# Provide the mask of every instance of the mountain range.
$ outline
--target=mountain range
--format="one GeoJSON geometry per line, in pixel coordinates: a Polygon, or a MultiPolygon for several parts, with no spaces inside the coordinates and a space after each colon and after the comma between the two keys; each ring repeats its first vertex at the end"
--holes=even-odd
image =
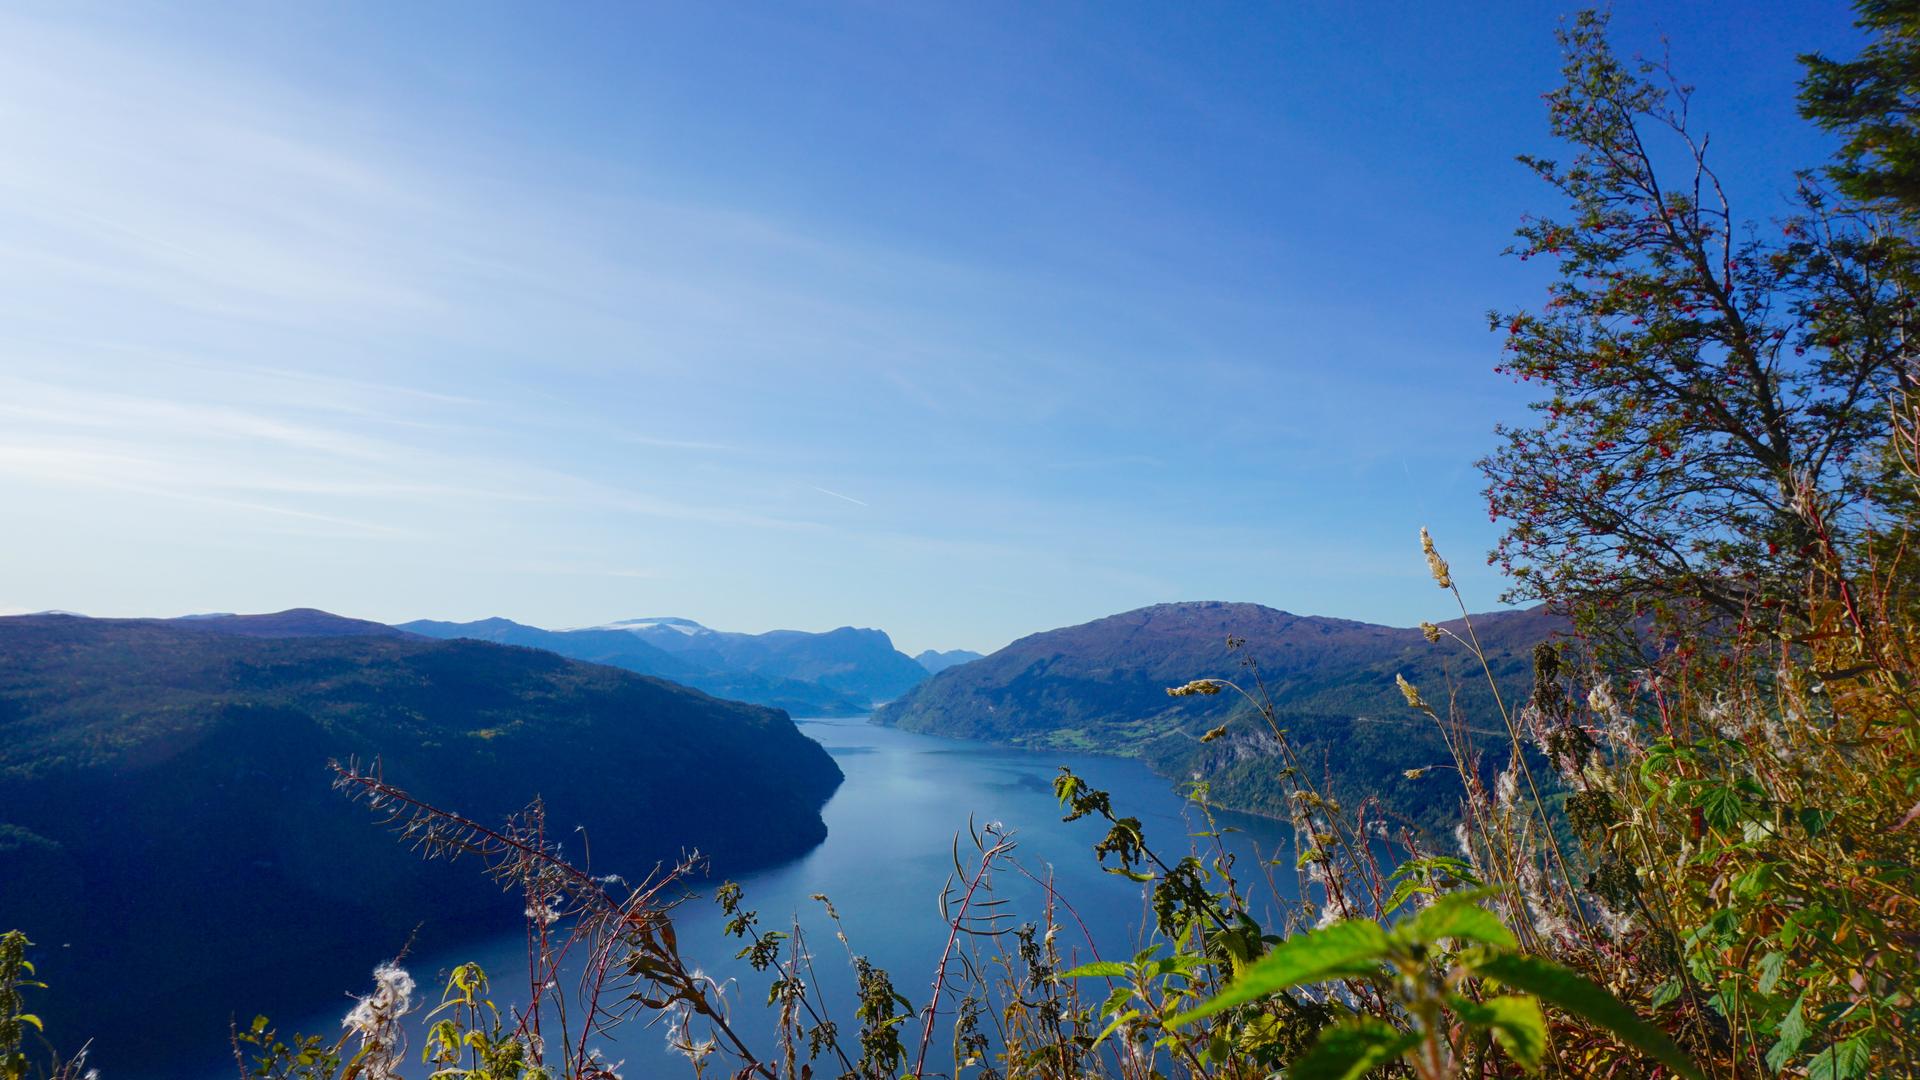
{"type": "Polygon", "coordinates": [[[423,620],[399,624],[399,630],[441,639],[466,638],[545,649],[567,657],[620,667],[688,685],[718,696],[779,708],[800,716],[858,716],[912,688],[930,675],[927,667],[898,651],[884,631],[846,627],[820,633],[786,630],[749,634],[714,630],[686,618],[663,617],[626,620],[584,628],[549,630],[498,618],[461,623],[423,620]]]}
{"type": "MultiPolygon", "coordinates": [[[[1349,806],[1369,798],[1400,819],[1437,831],[1455,820],[1458,785],[1404,774],[1450,760],[1434,724],[1408,709],[1393,680],[1402,673],[1439,702],[1452,698],[1494,764],[1507,741],[1486,679],[1451,640],[1431,644],[1420,630],[1297,615],[1253,604],[1202,602],[1158,605],[1025,637],[984,658],[961,650],[905,657],[881,631],[723,633],[682,618],[641,619],[555,631],[498,619],[382,625],[311,610],[162,619],[91,619],[58,613],[0,619],[0,913],[45,943],[43,977],[93,988],[83,1021],[96,1030],[124,1021],[144,1031],[204,1032],[230,1015],[306,1001],[313,985],[345,986],[419,930],[423,947],[447,942],[476,913],[510,924],[515,909],[467,868],[420,863],[327,787],[327,757],[378,758],[392,781],[480,820],[498,820],[540,795],[559,829],[591,824],[595,865],[640,870],[696,846],[729,871],[795,856],[825,836],[819,810],[842,778],[836,764],[781,711],[857,714],[882,701],[875,720],[917,731],[1024,746],[1133,756],[1167,777],[1204,782],[1215,805],[1277,816],[1288,813],[1275,736],[1237,692],[1171,697],[1165,691],[1198,678],[1227,678],[1269,698],[1298,758],[1349,806]]],[[[1472,617],[1502,698],[1524,700],[1532,647],[1565,627],[1538,608],[1472,617]]],[[[116,1074],[140,1076],[137,1063],[113,1062],[116,1074]]]]}
{"type": "Polygon", "coordinates": [[[915,656],[914,660],[930,673],[935,674],[957,665],[981,659],[984,654],[964,649],[957,649],[942,651],[928,649],[915,656]]]}
{"type": "MultiPolygon", "coordinates": [[[[1114,753],[1137,757],[1165,776],[1206,782],[1216,805],[1278,816],[1287,814],[1273,734],[1245,698],[1236,692],[1170,697],[1166,690],[1199,678],[1225,678],[1271,696],[1280,724],[1308,767],[1325,773],[1343,803],[1376,796],[1391,813],[1431,829],[1452,824],[1459,786],[1406,778],[1405,771],[1451,762],[1435,724],[1409,709],[1394,680],[1401,673],[1444,706],[1452,683],[1455,704],[1480,733],[1479,746],[1496,762],[1507,739],[1484,673],[1451,639],[1431,644],[1420,630],[1291,613],[1247,603],[1195,602],[1157,605],[1023,638],[984,658],[945,670],[877,712],[875,720],[910,730],[1039,748],[1114,753]],[[1200,736],[1224,723],[1225,735],[1203,744],[1200,736]],[[1229,651],[1229,635],[1245,642],[1229,651]]],[[[1539,608],[1471,617],[1504,701],[1519,704],[1531,685],[1531,649],[1566,626],[1539,608]]],[[[1458,620],[1441,626],[1462,633],[1458,620]]]]}
{"type": "MultiPolygon", "coordinates": [[[[309,1006],[315,986],[356,986],[368,966],[419,936],[422,948],[469,938],[474,925],[513,927],[519,907],[468,865],[424,863],[333,790],[324,763],[331,757],[379,760],[389,781],[482,822],[498,822],[540,796],[550,823],[576,857],[585,853],[575,826],[590,826],[593,865],[635,874],[696,847],[727,873],[795,856],[825,837],[820,808],[842,778],[833,760],[783,713],[545,651],[469,640],[436,640],[377,624],[302,609],[272,615],[129,621],[54,615],[0,617],[0,913],[41,941],[41,978],[89,992],[52,998],[47,1019],[66,1030],[204,1033],[223,1029],[229,1018],[309,1006]]],[[[94,1061],[115,1075],[142,1075],[142,1062],[114,1060],[104,1050],[94,1061]]],[[[156,1063],[170,1059],[156,1047],[142,1047],[156,1063]]]]}

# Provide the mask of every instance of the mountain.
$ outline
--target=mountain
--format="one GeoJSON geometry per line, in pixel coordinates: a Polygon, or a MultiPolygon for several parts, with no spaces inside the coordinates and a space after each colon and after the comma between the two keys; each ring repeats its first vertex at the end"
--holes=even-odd
{"type": "Polygon", "coordinates": [[[759,634],[716,631],[687,619],[667,617],[627,620],[596,629],[610,629],[631,634],[686,661],[717,671],[740,671],[815,684],[870,704],[892,700],[926,679],[927,671],[896,648],[884,631],[846,626],[820,633],[779,629],[759,634]]]}
{"type": "Polygon", "coordinates": [[[370,964],[397,951],[419,926],[419,948],[437,948],[516,926],[520,903],[485,881],[474,864],[424,863],[329,786],[328,757],[379,759],[389,781],[483,822],[496,822],[541,796],[554,834],[578,857],[585,848],[574,827],[590,823],[593,866],[636,876],[695,847],[727,873],[796,856],[826,835],[819,809],[841,780],[839,768],[780,711],[715,698],[672,683],[535,650],[467,640],[440,641],[315,611],[183,620],[114,620],[51,616],[0,617],[0,914],[41,943],[41,977],[69,991],[44,1002],[64,1031],[99,1035],[92,1061],[124,1077],[175,1057],[155,1046],[168,1032],[189,1034],[220,1050],[228,1018],[307,1006],[316,987],[358,986],[370,964]]]}
{"type": "Polygon", "coordinates": [[[641,632],[657,629],[670,630],[685,636],[697,636],[717,633],[694,620],[677,617],[655,617],[623,620],[584,629],[605,630],[621,630],[641,632]]]}
{"type": "Polygon", "coordinates": [[[434,637],[465,637],[526,645],[682,682],[713,694],[781,708],[798,715],[858,715],[927,679],[925,668],[895,649],[883,631],[845,627],[822,633],[782,630],[753,634],[717,631],[685,618],[664,617],[628,620],[570,630],[547,630],[496,618],[467,623],[420,621],[401,624],[398,629],[434,637]]]}
{"type": "Polygon", "coordinates": [[[405,637],[405,631],[381,623],[350,618],[310,608],[298,608],[275,613],[246,615],[223,613],[193,615],[163,621],[183,629],[240,636],[281,638],[365,636],[378,637],[405,637]]]}
{"type": "Polygon", "coordinates": [[[435,638],[480,640],[542,649],[575,659],[614,666],[676,682],[722,697],[780,709],[796,716],[850,716],[870,712],[871,702],[813,683],[737,669],[718,669],[705,664],[702,657],[682,658],[652,643],[646,636],[620,629],[586,628],[571,630],[548,630],[497,617],[468,623],[418,621],[401,624],[396,630],[435,638]]]}
{"type": "MultiPolygon", "coordinates": [[[[1023,638],[988,657],[946,670],[876,714],[876,721],[911,730],[1014,744],[1136,756],[1165,776],[1206,780],[1216,804],[1285,817],[1285,797],[1276,778],[1275,739],[1244,698],[1230,690],[1214,695],[1168,696],[1166,690],[1200,677],[1228,678],[1254,690],[1252,674],[1241,665],[1253,661],[1306,768],[1330,770],[1335,796],[1349,803],[1374,794],[1391,810],[1428,828],[1451,824],[1458,786],[1404,778],[1403,771],[1451,761],[1434,724],[1409,710],[1393,679],[1400,672],[1444,705],[1449,674],[1458,688],[1457,703],[1479,734],[1478,746],[1494,759],[1507,738],[1479,667],[1448,639],[1431,645],[1420,631],[1321,617],[1303,617],[1252,603],[1195,602],[1158,605],[1023,638]],[[1230,720],[1226,736],[1202,745],[1200,735],[1230,720]],[[1228,635],[1246,640],[1240,650],[1228,651],[1228,635]]],[[[1474,615],[1472,620],[1508,704],[1520,703],[1531,686],[1531,647],[1565,627],[1542,609],[1474,615]]]]}
{"type": "Polygon", "coordinates": [[[965,649],[957,649],[942,651],[928,649],[912,658],[931,674],[936,674],[948,668],[983,658],[983,654],[965,649]]]}

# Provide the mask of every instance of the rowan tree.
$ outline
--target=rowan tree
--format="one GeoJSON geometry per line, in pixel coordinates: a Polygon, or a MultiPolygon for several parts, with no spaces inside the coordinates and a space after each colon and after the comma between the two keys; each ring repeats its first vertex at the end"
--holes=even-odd
{"type": "Polygon", "coordinates": [[[1520,158],[1568,203],[1563,217],[1524,220],[1512,252],[1523,260],[1552,259],[1557,271],[1538,310],[1491,314],[1492,325],[1507,336],[1500,370],[1539,390],[1532,423],[1499,427],[1500,447],[1482,461],[1491,516],[1508,523],[1491,559],[1517,580],[1512,599],[1547,599],[1580,611],[1662,608],[1750,618],[1795,595],[1826,537],[1840,546],[1872,516],[1866,466],[1889,437],[1888,402],[1908,362],[1910,248],[1904,235],[1871,208],[1823,191],[1812,174],[1801,173],[1789,215],[1759,226],[1737,216],[1688,114],[1692,90],[1674,80],[1664,64],[1619,59],[1606,41],[1606,17],[1588,11],[1562,28],[1563,85],[1546,96],[1552,134],[1572,149],[1566,161],[1520,158]]]}

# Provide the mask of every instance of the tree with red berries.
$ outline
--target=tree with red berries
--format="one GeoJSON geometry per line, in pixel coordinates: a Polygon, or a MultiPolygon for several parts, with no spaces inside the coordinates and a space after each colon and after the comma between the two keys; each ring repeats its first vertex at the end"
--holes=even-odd
{"type": "Polygon", "coordinates": [[[1619,60],[1607,43],[1605,16],[1588,12],[1562,30],[1564,84],[1547,96],[1552,134],[1572,147],[1569,160],[1520,159],[1567,200],[1566,217],[1524,221],[1513,254],[1555,260],[1557,275],[1539,309],[1490,316],[1506,337],[1502,371],[1539,390],[1534,423],[1499,427],[1500,447],[1481,462],[1492,517],[1508,522],[1492,560],[1517,580],[1513,598],[1550,600],[1574,610],[1762,617],[1804,586],[1806,573],[1847,546],[1873,520],[1872,471],[1890,434],[1889,402],[1909,370],[1914,252],[1904,226],[1867,205],[1830,195],[1803,172],[1792,216],[1761,227],[1737,217],[1707,157],[1708,140],[1689,125],[1690,88],[1676,83],[1663,65],[1619,60]]]}

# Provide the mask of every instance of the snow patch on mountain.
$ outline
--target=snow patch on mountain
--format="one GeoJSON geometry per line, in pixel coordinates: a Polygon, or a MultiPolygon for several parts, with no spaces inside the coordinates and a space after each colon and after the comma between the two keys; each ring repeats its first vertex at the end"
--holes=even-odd
{"type": "Polygon", "coordinates": [[[664,629],[691,636],[714,633],[711,629],[693,620],[677,617],[651,617],[622,620],[593,626],[569,628],[579,630],[612,630],[636,632],[658,629],[664,629]]]}

